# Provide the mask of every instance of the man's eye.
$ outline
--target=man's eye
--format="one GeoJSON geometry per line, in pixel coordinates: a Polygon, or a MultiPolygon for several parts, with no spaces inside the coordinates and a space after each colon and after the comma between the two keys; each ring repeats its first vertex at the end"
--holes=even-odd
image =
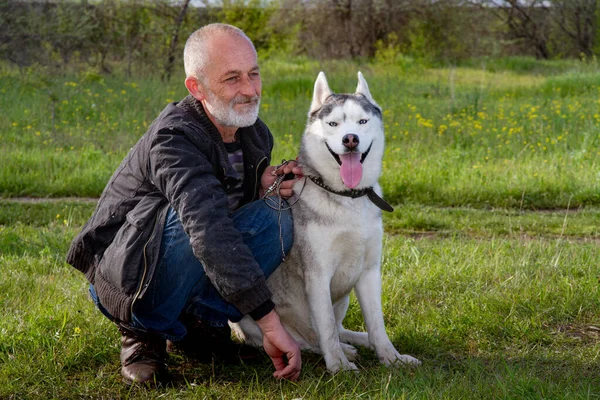
{"type": "Polygon", "coordinates": [[[357,122],[362,125],[367,123],[369,121],[366,119],[362,119],[357,122]]]}
{"type": "Polygon", "coordinates": [[[332,127],[335,127],[339,124],[336,122],[328,122],[328,125],[332,127]]]}
{"type": "Polygon", "coordinates": [[[234,82],[239,78],[235,77],[231,77],[229,78],[228,78],[224,81],[229,82],[234,82]]]}

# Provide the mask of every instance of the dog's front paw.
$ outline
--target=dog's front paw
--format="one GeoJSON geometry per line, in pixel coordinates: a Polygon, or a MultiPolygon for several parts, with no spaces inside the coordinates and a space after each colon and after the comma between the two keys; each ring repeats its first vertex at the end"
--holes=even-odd
{"type": "Polygon", "coordinates": [[[393,351],[388,351],[381,353],[383,354],[378,354],[381,363],[387,366],[396,365],[402,365],[417,366],[421,365],[421,361],[409,355],[405,355],[398,353],[394,348],[393,351]]]}
{"type": "Polygon", "coordinates": [[[421,361],[409,355],[398,355],[400,356],[396,359],[395,363],[399,363],[410,366],[419,366],[423,363],[421,361]]]}
{"type": "Polygon", "coordinates": [[[332,365],[326,368],[332,373],[335,374],[344,371],[351,371],[358,372],[358,370],[357,366],[353,363],[349,361],[345,363],[337,363],[332,365]]]}
{"type": "Polygon", "coordinates": [[[356,365],[348,360],[344,355],[338,358],[337,357],[333,360],[326,359],[326,365],[328,370],[332,373],[337,373],[343,371],[359,371],[356,365]]]}

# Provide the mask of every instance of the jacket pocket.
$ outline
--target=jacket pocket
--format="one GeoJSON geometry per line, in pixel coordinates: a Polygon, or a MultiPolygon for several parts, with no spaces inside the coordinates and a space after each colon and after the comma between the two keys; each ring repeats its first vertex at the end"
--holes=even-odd
{"type": "Polygon", "coordinates": [[[111,244],[107,247],[97,272],[116,289],[127,295],[133,295],[139,288],[147,267],[144,252],[145,247],[152,237],[157,209],[161,202],[154,198],[146,195],[126,216],[124,223],[118,231],[111,244]]]}

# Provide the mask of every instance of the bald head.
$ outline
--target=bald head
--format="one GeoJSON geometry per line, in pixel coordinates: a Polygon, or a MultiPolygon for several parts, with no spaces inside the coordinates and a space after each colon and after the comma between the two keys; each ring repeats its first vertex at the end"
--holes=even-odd
{"type": "Polygon", "coordinates": [[[184,65],[186,77],[195,77],[203,81],[205,80],[206,68],[213,58],[218,55],[219,50],[223,50],[220,44],[225,41],[246,42],[248,43],[256,55],[256,51],[252,42],[243,31],[236,27],[231,25],[219,23],[215,23],[204,26],[191,34],[186,43],[184,49],[184,65]]]}
{"type": "Polygon", "coordinates": [[[210,24],[198,30],[192,34],[186,43],[184,51],[184,63],[186,75],[185,84],[190,94],[201,103],[207,115],[220,132],[225,143],[235,138],[235,134],[238,128],[252,125],[257,121],[262,84],[256,50],[248,37],[239,29],[230,25],[222,24],[210,24]]]}

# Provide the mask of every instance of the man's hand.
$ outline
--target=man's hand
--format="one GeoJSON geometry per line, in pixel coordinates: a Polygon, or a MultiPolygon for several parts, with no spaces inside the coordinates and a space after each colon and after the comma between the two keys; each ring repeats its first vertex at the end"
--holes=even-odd
{"type": "MultiPolygon", "coordinates": [[[[279,193],[283,199],[290,198],[293,194],[293,186],[297,180],[302,177],[302,169],[296,161],[289,161],[284,165],[277,169],[273,166],[268,166],[265,170],[261,178],[261,184],[260,197],[262,197],[265,192],[275,181],[279,175],[284,175],[290,173],[294,174],[296,178],[293,179],[282,181],[280,186],[279,193]]],[[[277,194],[274,190],[271,194],[277,194]]]]}
{"type": "Polygon", "coordinates": [[[278,315],[274,309],[262,318],[256,321],[260,328],[263,334],[263,347],[273,362],[275,369],[273,376],[278,379],[284,378],[294,381],[298,379],[301,371],[301,357],[300,348],[298,344],[282,325],[278,315]]]}

